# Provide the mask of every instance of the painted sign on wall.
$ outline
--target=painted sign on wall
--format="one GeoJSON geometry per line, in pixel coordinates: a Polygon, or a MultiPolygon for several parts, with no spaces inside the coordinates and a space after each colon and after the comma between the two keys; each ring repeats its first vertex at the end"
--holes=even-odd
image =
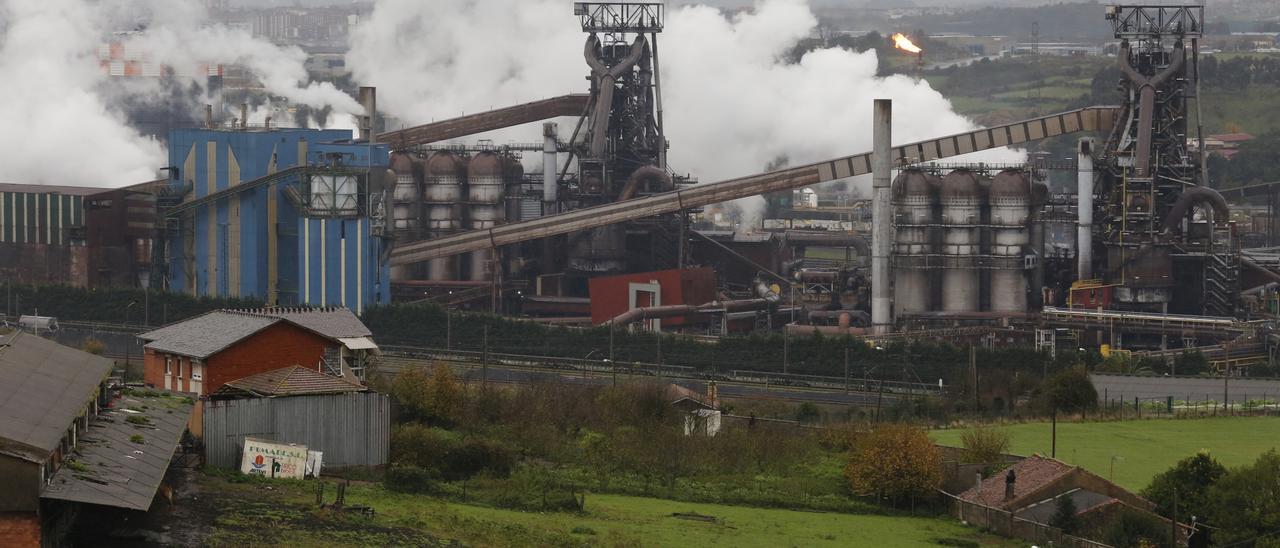
{"type": "Polygon", "coordinates": [[[241,473],[259,475],[267,477],[279,477],[303,479],[308,458],[308,449],[304,446],[293,444],[282,444],[269,441],[246,437],[244,441],[244,448],[242,456],[241,473]]]}

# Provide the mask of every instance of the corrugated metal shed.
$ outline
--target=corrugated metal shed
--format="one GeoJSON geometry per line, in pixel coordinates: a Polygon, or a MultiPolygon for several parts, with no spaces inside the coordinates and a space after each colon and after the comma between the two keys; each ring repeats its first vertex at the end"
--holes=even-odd
{"type": "Polygon", "coordinates": [[[325,466],[380,466],[388,462],[391,412],[389,396],[374,392],[215,401],[205,401],[204,422],[205,459],[208,465],[224,468],[238,467],[245,436],[272,440],[277,442],[302,444],[313,450],[323,452],[325,466]]]}

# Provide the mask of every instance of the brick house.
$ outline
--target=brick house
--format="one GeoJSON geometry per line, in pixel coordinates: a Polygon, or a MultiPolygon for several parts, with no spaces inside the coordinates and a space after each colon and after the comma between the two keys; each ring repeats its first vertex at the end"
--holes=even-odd
{"type": "Polygon", "coordinates": [[[371,332],[346,308],[290,308],[286,309],[218,310],[138,335],[144,342],[144,382],[149,386],[204,396],[213,393],[231,381],[290,366],[298,365],[358,382],[363,378],[364,364],[377,350],[371,339],[371,332]]]}

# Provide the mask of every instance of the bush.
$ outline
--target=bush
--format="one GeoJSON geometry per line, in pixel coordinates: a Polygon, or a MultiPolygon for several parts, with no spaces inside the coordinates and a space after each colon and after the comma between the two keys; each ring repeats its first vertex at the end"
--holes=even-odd
{"type": "Polygon", "coordinates": [[[984,464],[1001,462],[1010,445],[1010,434],[1006,431],[988,427],[978,427],[961,432],[961,443],[965,450],[966,459],[970,463],[984,464]]]}
{"type": "Polygon", "coordinates": [[[1253,464],[1232,469],[1208,490],[1208,523],[1218,528],[1213,535],[1214,541],[1222,545],[1243,544],[1250,540],[1280,530],[1280,497],[1273,496],[1280,482],[1280,453],[1271,450],[1259,456],[1253,464]]]}
{"type": "Polygon", "coordinates": [[[106,349],[106,345],[103,341],[93,338],[87,338],[80,349],[88,353],[96,355],[100,355],[104,353],[106,349]]]}
{"type": "Polygon", "coordinates": [[[420,494],[438,494],[441,490],[434,471],[414,466],[393,466],[386,471],[384,485],[389,490],[398,492],[420,494]]]}
{"type": "Polygon", "coordinates": [[[457,447],[449,449],[445,454],[441,467],[442,478],[450,481],[468,479],[480,473],[485,473],[493,477],[508,477],[515,462],[515,457],[512,452],[503,446],[485,439],[470,438],[457,447]]]}
{"type": "Polygon", "coordinates": [[[390,443],[390,461],[392,465],[412,466],[422,468],[437,468],[450,450],[458,444],[459,439],[457,435],[449,431],[414,423],[394,426],[390,443]]]}
{"type": "Polygon", "coordinates": [[[846,475],[856,493],[894,501],[907,498],[913,501],[917,498],[931,495],[941,483],[942,479],[940,451],[923,430],[909,425],[896,424],[882,426],[863,436],[858,441],[853,454],[846,469],[846,475]]]}
{"type": "Polygon", "coordinates": [[[421,368],[411,368],[403,370],[393,380],[390,389],[391,395],[402,407],[403,412],[408,420],[419,421],[434,425],[448,427],[454,425],[460,417],[462,409],[463,393],[463,386],[459,383],[448,365],[438,362],[431,371],[421,368]]]}

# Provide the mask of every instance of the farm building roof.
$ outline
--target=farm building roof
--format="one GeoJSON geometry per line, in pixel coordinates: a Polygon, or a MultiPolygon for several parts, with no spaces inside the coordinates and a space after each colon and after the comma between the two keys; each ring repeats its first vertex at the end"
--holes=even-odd
{"type": "Polygon", "coordinates": [[[336,377],[319,372],[310,368],[296,365],[241,378],[224,384],[213,396],[222,396],[245,395],[263,397],[269,397],[354,392],[366,390],[364,386],[336,377]]]}
{"type": "Polygon", "coordinates": [[[149,341],[146,347],[163,352],[201,358],[206,358],[223,350],[237,342],[279,322],[284,321],[340,343],[351,349],[376,348],[368,338],[373,334],[350,310],[343,308],[272,308],[268,309],[217,310],[138,335],[140,339],[149,341]]]}
{"type": "Polygon", "coordinates": [[[0,452],[34,462],[44,462],[58,445],[67,429],[93,399],[99,386],[110,373],[114,365],[111,360],[26,333],[15,332],[8,335],[0,335],[0,452]]]}
{"type": "Polygon", "coordinates": [[[109,409],[103,410],[80,438],[76,450],[69,458],[75,462],[64,464],[54,475],[40,497],[144,511],[148,510],[184,432],[194,405],[193,399],[161,391],[128,389],[113,401],[109,409]]]}

